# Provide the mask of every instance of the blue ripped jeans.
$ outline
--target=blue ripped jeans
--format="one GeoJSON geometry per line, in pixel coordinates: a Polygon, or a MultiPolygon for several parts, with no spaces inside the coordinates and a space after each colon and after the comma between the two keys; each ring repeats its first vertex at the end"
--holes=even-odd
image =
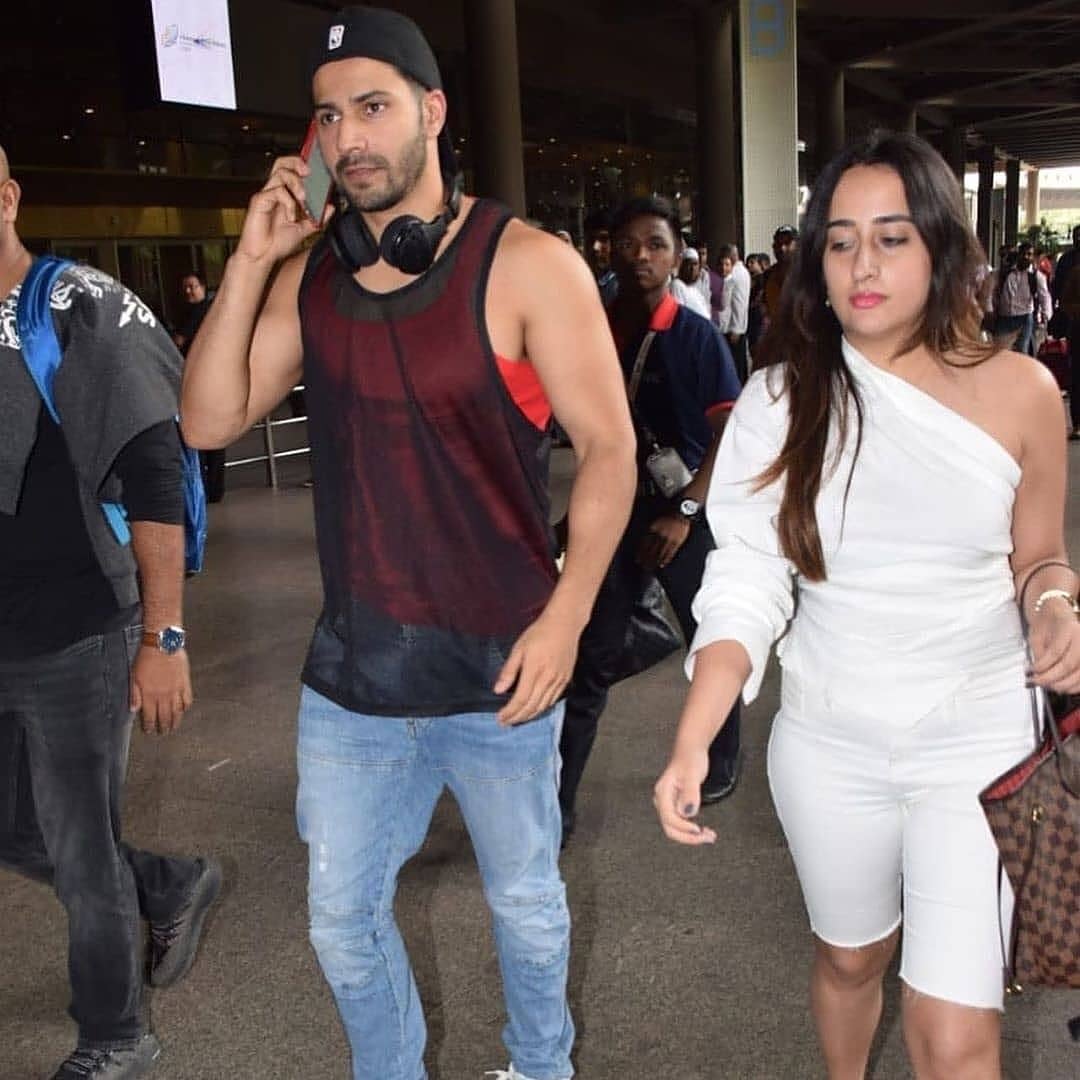
{"type": "Polygon", "coordinates": [[[557,791],[562,704],[529,723],[505,730],[490,712],[427,718],[400,718],[352,713],[304,687],[299,715],[297,816],[300,833],[309,848],[309,895],[311,940],[334,996],[351,1046],[354,1080],[423,1080],[426,1029],[414,978],[392,908],[400,868],[423,844],[438,797],[446,786],[453,793],[472,839],[492,920],[508,1016],[502,1037],[517,1071],[534,1080],[563,1080],[574,1073],[569,1058],[575,1032],[566,1000],[570,923],[559,867],[560,819],[557,791]]]}

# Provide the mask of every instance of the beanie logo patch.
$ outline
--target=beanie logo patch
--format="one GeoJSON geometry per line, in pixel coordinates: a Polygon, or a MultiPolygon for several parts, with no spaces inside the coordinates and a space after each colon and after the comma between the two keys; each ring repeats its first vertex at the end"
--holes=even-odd
{"type": "Polygon", "coordinates": [[[328,50],[333,50],[338,48],[342,45],[345,27],[343,23],[329,27],[328,50]]]}

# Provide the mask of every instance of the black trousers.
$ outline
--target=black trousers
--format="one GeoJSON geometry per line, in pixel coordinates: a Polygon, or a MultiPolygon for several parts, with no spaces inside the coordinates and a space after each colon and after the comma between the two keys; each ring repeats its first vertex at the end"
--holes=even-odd
{"type": "Polygon", "coordinates": [[[141,634],[141,626],[84,639],[65,649],[30,660],[0,664],[0,864],[53,887],[68,914],[71,1015],[78,1025],[80,1045],[109,1045],[136,1037],[146,1028],[142,1007],[143,935],[140,917],[166,924],[180,912],[198,875],[198,865],[193,859],[164,857],[132,848],[121,841],[120,809],[132,723],[129,707],[129,671],[141,634]]]}
{"type": "Polygon", "coordinates": [[[1080,431],[1080,343],[1075,335],[1080,334],[1080,319],[1074,319],[1070,321],[1068,342],[1069,346],[1070,381],[1069,400],[1071,423],[1074,431],[1080,431]]]}
{"type": "MultiPolygon", "coordinates": [[[[615,554],[612,572],[605,581],[581,640],[576,667],[567,692],[564,723],[560,745],[561,760],[560,803],[565,818],[573,812],[578,788],[597,733],[599,720],[607,701],[608,687],[600,672],[610,667],[611,651],[621,647],[633,606],[653,576],[638,566],[634,556],[651,522],[668,510],[668,504],[645,496],[636,501],[631,520],[615,554]]],[[[702,580],[706,558],[714,546],[708,525],[702,519],[693,523],[689,538],[668,566],[655,573],[672,606],[688,644],[697,629],[691,611],[692,602],[702,580]]],[[[740,734],[739,706],[737,702],[710,749],[710,761],[734,761],[738,753],[740,734]]]]}
{"type": "Polygon", "coordinates": [[[202,473],[207,501],[211,503],[217,503],[223,499],[225,491],[226,461],[226,452],[223,448],[216,450],[205,450],[199,452],[202,473]]]}

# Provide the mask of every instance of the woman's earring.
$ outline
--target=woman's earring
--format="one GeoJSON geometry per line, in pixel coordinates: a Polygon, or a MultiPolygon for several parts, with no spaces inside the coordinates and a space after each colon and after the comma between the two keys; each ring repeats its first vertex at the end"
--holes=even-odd
{"type": "Polygon", "coordinates": [[[826,297],[824,301],[824,306],[827,308],[831,308],[831,303],[828,297],[826,297]]]}

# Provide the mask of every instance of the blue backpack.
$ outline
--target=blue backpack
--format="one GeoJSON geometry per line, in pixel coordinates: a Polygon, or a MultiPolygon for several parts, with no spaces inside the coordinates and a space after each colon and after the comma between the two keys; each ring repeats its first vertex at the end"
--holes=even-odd
{"type": "MultiPolygon", "coordinates": [[[[52,390],[54,380],[63,357],[50,311],[50,298],[57,279],[73,262],[52,256],[36,258],[23,281],[18,301],[16,318],[23,358],[48,411],[54,421],[60,425],[52,390]]],[[[183,481],[185,512],[185,568],[188,573],[196,573],[202,569],[207,530],[206,501],[198,453],[182,443],[183,481]]],[[[101,501],[102,510],[117,541],[122,545],[130,543],[130,531],[123,506],[118,503],[101,501]]]]}

